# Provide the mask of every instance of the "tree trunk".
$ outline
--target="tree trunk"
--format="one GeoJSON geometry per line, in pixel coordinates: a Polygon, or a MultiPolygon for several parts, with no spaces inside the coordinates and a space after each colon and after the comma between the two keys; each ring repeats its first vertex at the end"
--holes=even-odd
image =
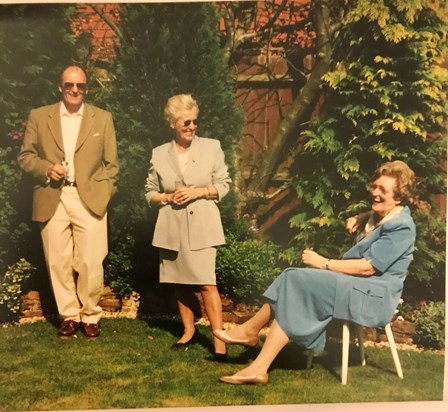
{"type": "Polygon", "coordinates": [[[270,182],[283,159],[283,155],[289,146],[297,141],[296,133],[300,124],[308,121],[321,93],[322,76],[329,71],[332,51],[330,39],[330,19],[327,1],[315,1],[314,16],[314,22],[316,29],[316,60],[308,80],[292,104],[286,115],[280,123],[271,141],[262,153],[257,168],[246,189],[241,194],[243,198],[241,215],[245,214],[253,202],[264,198],[270,182]]]}
{"type": "Polygon", "coordinates": [[[331,48],[329,27],[330,23],[329,11],[327,1],[316,1],[315,8],[315,19],[317,51],[315,64],[307,81],[293,102],[286,115],[280,123],[268,147],[266,147],[259,160],[259,166],[256,171],[247,188],[247,198],[257,197],[266,191],[272,178],[283,158],[282,155],[290,144],[294,143],[297,139],[294,132],[298,130],[298,125],[303,122],[307,121],[319,98],[321,91],[322,76],[329,71],[331,59],[331,48]]]}

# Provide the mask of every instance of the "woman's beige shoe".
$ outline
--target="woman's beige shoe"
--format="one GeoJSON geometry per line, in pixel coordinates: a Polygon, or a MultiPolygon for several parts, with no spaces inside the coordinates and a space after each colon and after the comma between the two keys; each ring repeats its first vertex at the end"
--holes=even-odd
{"type": "Polygon", "coordinates": [[[259,375],[241,376],[237,375],[227,376],[222,376],[220,379],[221,382],[237,385],[246,384],[251,384],[266,385],[268,382],[268,373],[264,373],[259,375]]]}
{"type": "Polygon", "coordinates": [[[246,346],[252,346],[250,347],[256,346],[258,341],[258,337],[255,337],[257,338],[251,340],[247,339],[236,339],[229,336],[226,331],[222,330],[213,330],[213,333],[215,337],[216,337],[227,344],[238,344],[246,346]]]}

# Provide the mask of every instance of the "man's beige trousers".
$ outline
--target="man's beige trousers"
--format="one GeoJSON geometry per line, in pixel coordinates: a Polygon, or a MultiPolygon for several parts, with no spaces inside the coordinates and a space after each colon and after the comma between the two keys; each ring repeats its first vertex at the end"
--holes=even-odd
{"type": "Polygon", "coordinates": [[[62,188],[61,200],[55,213],[49,221],[41,225],[41,234],[46,261],[59,313],[62,318],[87,323],[96,323],[101,319],[102,310],[98,303],[102,295],[104,276],[103,261],[108,252],[107,241],[107,214],[100,218],[94,216],[86,209],[79,196],[76,187],[67,187],[62,188]]]}

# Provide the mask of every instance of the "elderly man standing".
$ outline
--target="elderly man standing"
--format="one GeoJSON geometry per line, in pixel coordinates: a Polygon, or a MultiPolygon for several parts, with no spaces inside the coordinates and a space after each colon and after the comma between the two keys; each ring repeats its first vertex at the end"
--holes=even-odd
{"type": "Polygon", "coordinates": [[[104,274],[103,263],[108,251],[107,240],[107,206],[116,189],[118,165],[115,130],[111,113],[85,103],[84,99],[88,92],[86,72],[78,66],[69,66],[62,72],[59,90],[63,96],[61,102],[32,110],[29,117],[23,142],[18,158],[19,166],[34,179],[32,219],[39,222],[45,256],[59,314],[63,321],[57,335],[62,338],[71,338],[80,327],[86,338],[97,338],[100,333],[99,322],[103,311],[98,304],[102,294],[104,274]]]}

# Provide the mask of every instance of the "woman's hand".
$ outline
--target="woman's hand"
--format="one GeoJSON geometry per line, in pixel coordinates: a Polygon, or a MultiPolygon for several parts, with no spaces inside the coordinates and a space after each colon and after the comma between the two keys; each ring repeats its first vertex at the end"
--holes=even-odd
{"type": "Polygon", "coordinates": [[[371,216],[372,215],[372,211],[367,211],[369,212],[364,212],[356,215],[352,217],[347,218],[345,223],[345,227],[347,231],[351,234],[355,233],[357,231],[363,226],[365,225],[371,216]]]}
{"type": "Polygon", "coordinates": [[[183,187],[176,190],[172,195],[171,202],[176,205],[179,206],[183,205],[191,201],[195,200],[199,198],[206,198],[209,192],[207,188],[197,188],[192,186],[190,187],[183,187]]]}
{"type": "Polygon", "coordinates": [[[326,266],[327,258],[324,257],[320,255],[311,249],[305,249],[302,253],[302,259],[303,263],[309,267],[321,269],[324,269],[326,266]]]}
{"type": "Polygon", "coordinates": [[[346,219],[345,226],[346,230],[351,234],[355,233],[358,229],[359,225],[359,221],[358,216],[354,216],[346,219]]]}
{"type": "Polygon", "coordinates": [[[341,260],[335,259],[329,259],[318,254],[311,249],[305,249],[302,253],[302,260],[305,265],[312,268],[325,269],[349,275],[368,276],[373,276],[376,272],[370,261],[364,258],[356,259],[345,259],[341,260]]]}

